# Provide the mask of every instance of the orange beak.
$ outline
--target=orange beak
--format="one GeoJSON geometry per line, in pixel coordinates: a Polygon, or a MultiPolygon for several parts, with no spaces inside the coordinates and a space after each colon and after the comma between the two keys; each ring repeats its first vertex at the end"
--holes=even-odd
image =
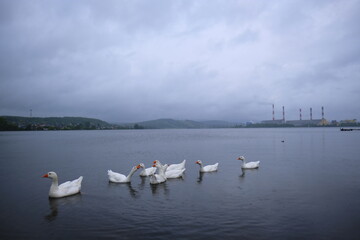
{"type": "Polygon", "coordinates": [[[155,162],[157,161],[153,161],[153,164],[157,163],[155,162]]]}
{"type": "Polygon", "coordinates": [[[41,177],[45,178],[48,178],[48,174],[46,174],[41,177]]]}
{"type": "Polygon", "coordinates": [[[156,167],[155,163],[153,166],[154,167],[156,167]]]}
{"type": "Polygon", "coordinates": [[[139,165],[137,165],[136,168],[138,169],[142,166],[139,165]]]}
{"type": "Polygon", "coordinates": [[[198,160],[197,162],[196,160],[196,164],[199,164],[198,160]]]}

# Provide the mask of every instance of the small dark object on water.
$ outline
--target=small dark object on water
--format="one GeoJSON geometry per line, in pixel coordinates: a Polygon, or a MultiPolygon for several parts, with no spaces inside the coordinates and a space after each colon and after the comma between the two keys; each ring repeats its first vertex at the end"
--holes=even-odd
{"type": "Polygon", "coordinates": [[[351,128],[340,128],[340,131],[349,131],[360,130],[360,129],[356,129],[355,127],[355,129],[351,128]]]}
{"type": "Polygon", "coordinates": [[[281,142],[285,142],[283,139],[281,142]]]}

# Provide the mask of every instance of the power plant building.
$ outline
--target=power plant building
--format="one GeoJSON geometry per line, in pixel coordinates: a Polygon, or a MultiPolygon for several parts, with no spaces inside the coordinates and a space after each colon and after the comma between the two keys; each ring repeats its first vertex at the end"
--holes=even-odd
{"type": "Polygon", "coordinates": [[[302,117],[302,111],[300,108],[300,120],[285,120],[285,109],[283,105],[282,110],[283,110],[282,113],[283,119],[280,119],[276,120],[274,114],[274,105],[272,105],[273,110],[272,112],[273,116],[272,120],[265,120],[260,123],[272,125],[275,124],[281,125],[279,124],[287,124],[292,125],[296,127],[307,126],[322,126],[327,125],[329,124],[327,120],[324,117],[324,107],[320,108],[322,109],[322,118],[320,119],[312,119],[312,108],[310,108],[310,119],[306,120],[303,120],[302,117]]]}
{"type": "Polygon", "coordinates": [[[304,126],[321,126],[328,125],[328,122],[324,119],[314,119],[312,120],[294,120],[286,121],[286,124],[294,125],[295,127],[304,126]]]}
{"type": "Polygon", "coordinates": [[[282,120],[264,120],[260,123],[267,124],[285,124],[286,122],[281,119],[282,120]]]}

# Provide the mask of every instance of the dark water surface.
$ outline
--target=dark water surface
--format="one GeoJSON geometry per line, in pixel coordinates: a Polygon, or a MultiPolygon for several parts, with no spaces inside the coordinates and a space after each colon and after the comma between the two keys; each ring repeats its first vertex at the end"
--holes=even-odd
{"type": "Polygon", "coordinates": [[[87,131],[21,132],[0,132],[0,204],[1,210],[0,239],[172,239],[360,239],[360,131],[342,132],[333,128],[298,128],[294,129],[223,129],[187,130],[87,131]],[[186,173],[183,179],[172,179],[161,185],[151,186],[148,178],[139,177],[140,171],[135,173],[130,184],[113,184],[108,182],[107,169],[127,174],[134,165],[143,162],[148,167],[156,159],[166,163],[177,163],[187,159],[186,173]],[[60,183],[84,176],[81,194],[57,200],[48,200],[48,192],[52,181],[40,177],[51,170],[57,172],[60,183]],[[236,158],[242,154],[250,161],[261,161],[259,169],[242,172],[236,158]],[[219,172],[199,175],[199,167],[194,163],[201,159],[205,165],[219,162],[219,172]]]}

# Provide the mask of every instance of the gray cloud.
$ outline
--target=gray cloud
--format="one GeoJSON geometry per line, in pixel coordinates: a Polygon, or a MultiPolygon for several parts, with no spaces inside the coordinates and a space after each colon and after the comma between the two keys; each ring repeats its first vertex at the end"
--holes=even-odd
{"type": "Polygon", "coordinates": [[[360,107],[356,104],[360,99],[360,60],[360,31],[357,25],[360,19],[360,0],[334,1],[272,1],[268,3],[259,1],[148,1],[109,1],[105,3],[97,1],[11,1],[1,0],[0,5],[0,96],[0,115],[28,115],[30,108],[36,116],[76,116],[95,117],[114,122],[138,121],[166,117],[185,119],[263,120],[271,118],[271,104],[275,103],[278,117],[284,104],[288,119],[298,119],[298,108],[307,109],[313,106],[314,112],[324,106],[328,120],[335,119],[360,118],[360,107]]]}

